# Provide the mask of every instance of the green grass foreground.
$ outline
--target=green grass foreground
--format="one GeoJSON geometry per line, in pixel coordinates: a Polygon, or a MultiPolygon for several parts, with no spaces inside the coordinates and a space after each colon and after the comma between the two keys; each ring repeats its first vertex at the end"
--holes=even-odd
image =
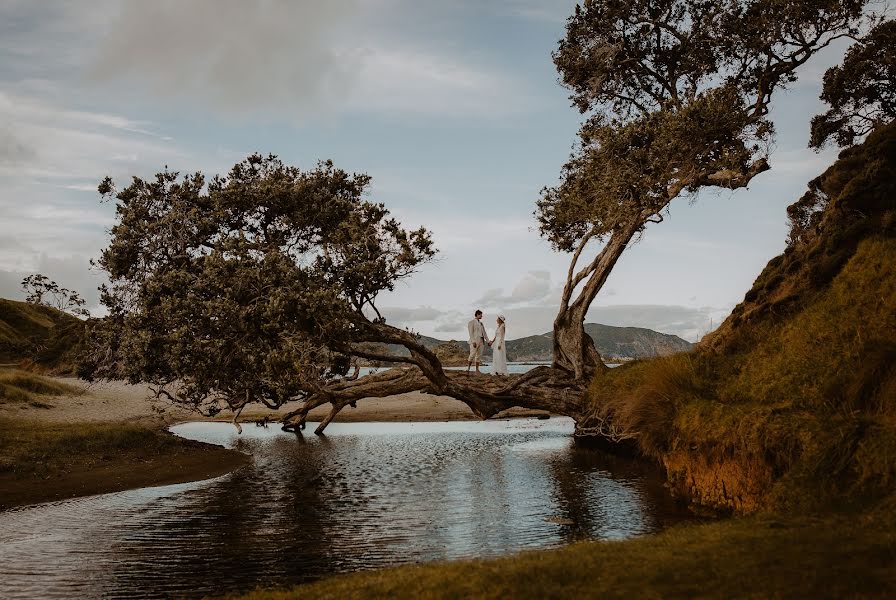
{"type": "Polygon", "coordinates": [[[554,550],[529,552],[506,558],[417,565],[339,576],[286,590],[258,591],[235,597],[245,600],[285,600],[289,599],[406,597],[421,598],[672,598],[793,598],[894,597],[896,593],[896,530],[892,509],[858,516],[801,517],[797,519],[754,517],[675,527],[658,534],[625,541],[579,543],[554,550]]]}

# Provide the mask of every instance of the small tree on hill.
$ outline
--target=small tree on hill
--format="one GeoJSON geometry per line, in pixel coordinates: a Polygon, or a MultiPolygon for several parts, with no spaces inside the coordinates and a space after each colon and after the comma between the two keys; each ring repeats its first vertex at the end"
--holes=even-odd
{"type": "Polygon", "coordinates": [[[77,292],[62,287],[42,274],[32,274],[24,278],[21,283],[23,291],[27,294],[26,301],[33,304],[49,306],[80,316],[89,317],[89,311],[83,307],[87,304],[77,292]]]}
{"type": "Polygon", "coordinates": [[[840,147],[853,145],[876,128],[896,120],[896,21],[887,21],[878,25],[848,50],[841,65],[830,68],[825,74],[821,99],[831,106],[827,112],[812,118],[810,146],[819,149],[833,140],[840,147]]]}
{"type": "MultiPolygon", "coordinates": [[[[896,120],[896,21],[883,21],[873,28],[847,51],[841,65],[830,68],[825,74],[821,98],[832,108],[811,120],[810,148],[820,149],[832,141],[839,147],[847,147],[856,144],[873,131],[896,120]]],[[[793,246],[811,237],[818,225],[829,198],[822,190],[821,182],[817,179],[809,183],[809,189],[799,200],[788,207],[787,211],[790,222],[788,245],[793,246]]]]}

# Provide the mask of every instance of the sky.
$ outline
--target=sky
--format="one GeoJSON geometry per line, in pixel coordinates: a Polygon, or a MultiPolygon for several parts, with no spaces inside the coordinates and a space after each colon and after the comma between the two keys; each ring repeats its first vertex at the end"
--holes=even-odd
{"type": "MultiPolygon", "coordinates": [[[[318,159],[332,159],[340,168],[373,176],[370,199],[384,203],[407,227],[427,226],[433,233],[439,256],[377,303],[390,323],[444,339],[464,339],[467,319],[480,307],[490,328],[499,312],[506,315],[508,339],[550,331],[570,256],[554,252],[538,234],[533,212],[541,188],[554,185],[574,143],[581,117],[560,85],[551,57],[575,2],[524,0],[332,0],[327,2],[210,0],[85,0],[81,2],[0,0],[0,297],[22,298],[21,277],[37,271],[80,293],[97,314],[100,274],[89,265],[107,243],[115,206],[101,202],[95,187],[106,174],[123,183],[133,176],[149,177],[166,166],[182,172],[223,173],[250,153],[276,154],[287,163],[310,168],[318,159]]],[[[807,149],[809,118],[825,109],[818,99],[824,69],[840,62],[845,43],[826,49],[803,68],[798,82],[776,98],[771,115],[779,132],[769,171],[756,178],[746,190],[702,193],[696,200],[677,199],[663,223],[649,226],[640,240],[627,249],[588,314],[588,322],[651,328],[695,341],[720,322],[744,296],[767,261],[783,250],[787,232],[786,209],[835,158],[833,150],[819,153],[807,149]]]]}

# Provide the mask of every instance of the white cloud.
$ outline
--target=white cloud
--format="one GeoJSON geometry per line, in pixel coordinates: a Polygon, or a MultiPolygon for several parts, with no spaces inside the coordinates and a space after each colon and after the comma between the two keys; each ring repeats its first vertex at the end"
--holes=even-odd
{"type": "Polygon", "coordinates": [[[489,72],[462,62],[411,48],[370,47],[356,52],[358,68],[344,107],[356,112],[378,112],[399,114],[405,116],[409,114],[434,114],[470,117],[504,115],[521,112],[528,108],[525,100],[508,104],[504,100],[509,89],[516,85],[501,73],[489,72]]]}
{"type": "Polygon", "coordinates": [[[322,2],[288,2],[283,0],[249,3],[238,0],[193,0],[188,3],[165,0],[147,2],[133,1],[123,3],[106,28],[89,71],[94,81],[118,84],[125,82],[164,101],[188,102],[233,116],[285,116],[300,121],[335,112],[378,113],[469,116],[506,114],[509,105],[520,109],[525,103],[504,101],[507,97],[526,98],[513,82],[501,74],[470,63],[461,56],[439,54],[419,43],[401,42],[395,32],[375,27],[383,3],[357,0],[322,2]]]}
{"type": "Polygon", "coordinates": [[[436,325],[433,331],[436,333],[442,333],[459,334],[454,337],[465,337],[463,334],[466,330],[468,320],[458,319],[459,320],[449,321],[436,325]]]}
{"type": "Polygon", "coordinates": [[[12,126],[9,122],[5,124],[0,124],[0,167],[6,166],[10,166],[14,167],[30,161],[35,157],[35,153],[34,148],[24,142],[16,133],[11,130],[12,126]]]}
{"type": "Polygon", "coordinates": [[[539,0],[502,0],[496,7],[497,12],[528,20],[560,24],[564,23],[572,12],[575,5],[575,0],[553,0],[549,1],[539,0]]]}
{"type": "Polygon", "coordinates": [[[610,305],[608,306],[592,306],[586,317],[587,321],[616,326],[643,327],[665,333],[677,335],[689,341],[696,341],[721,322],[729,314],[732,307],[691,307],[672,305],[610,305]]]}
{"type": "Polygon", "coordinates": [[[400,323],[402,325],[426,321],[432,321],[443,315],[445,312],[428,306],[415,307],[417,308],[393,307],[384,307],[379,310],[382,315],[390,324],[400,323]]]}
{"type": "MultiPolygon", "coordinates": [[[[587,314],[586,322],[623,327],[640,327],[678,336],[694,343],[722,322],[728,315],[732,307],[691,307],[672,305],[621,304],[605,306],[593,306],[587,314]]],[[[543,302],[529,305],[521,304],[501,310],[507,319],[507,330],[508,340],[550,332],[558,307],[553,303],[543,302]]],[[[444,310],[437,318],[429,322],[422,321],[416,322],[417,330],[444,339],[465,339],[467,322],[471,316],[460,311],[444,310]]],[[[483,321],[490,330],[499,310],[486,308],[483,321]]]]}
{"type": "Polygon", "coordinates": [[[542,270],[528,272],[516,285],[509,296],[503,295],[503,289],[498,288],[487,290],[475,303],[491,308],[535,302],[545,298],[551,291],[551,279],[550,272],[542,270]]]}
{"type": "Polygon", "coordinates": [[[98,183],[101,177],[107,174],[111,162],[127,157],[155,169],[183,155],[172,143],[146,131],[146,124],[112,114],[74,110],[48,102],[38,97],[15,95],[0,88],[0,131],[5,132],[0,138],[23,140],[24,151],[17,153],[19,160],[14,164],[4,165],[0,158],[0,173],[12,178],[51,179],[66,179],[68,185],[86,185],[88,181],[98,183]]]}
{"type": "Polygon", "coordinates": [[[87,308],[95,315],[102,312],[99,303],[99,295],[97,288],[106,278],[98,271],[90,269],[88,258],[82,255],[72,255],[65,257],[54,257],[43,254],[35,257],[33,267],[19,270],[0,270],[0,298],[23,299],[25,295],[21,287],[21,282],[24,277],[33,273],[42,273],[63,287],[77,292],[85,300],[87,308]]]}
{"type": "Polygon", "coordinates": [[[183,158],[185,154],[171,143],[148,131],[147,124],[114,114],[71,109],[39,97],[11,93],[0,84],[0,215],[0,238],[12,242],[0,245],[0,269],[10,272],[32,272],[50,268],[72,283],[58,282],[85,294],[83,282],[91,288],[97,287],[88,272],[87,257],[96,256],[107,238],[105,229],[114,223],[114,205],[101,203],[96,188],[101,178],[107,174],[120,178],[134,174],[149,175],[173,159],[183,158]]]}

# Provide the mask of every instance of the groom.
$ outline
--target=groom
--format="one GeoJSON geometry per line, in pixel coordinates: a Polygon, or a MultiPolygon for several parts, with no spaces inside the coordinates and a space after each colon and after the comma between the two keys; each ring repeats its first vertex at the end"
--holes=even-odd
{"type": "Polygon", "coordinates": [[[481,374],[480,367],[481,357],[485,345],[488,344],[488,337],[484,325],[480,322],[483,314],[481,310],[476,310],[473,319],[468,322],[468,329],[470,350],[468,368],[468,373],[475,361],[476,372],[481,374]]]}

